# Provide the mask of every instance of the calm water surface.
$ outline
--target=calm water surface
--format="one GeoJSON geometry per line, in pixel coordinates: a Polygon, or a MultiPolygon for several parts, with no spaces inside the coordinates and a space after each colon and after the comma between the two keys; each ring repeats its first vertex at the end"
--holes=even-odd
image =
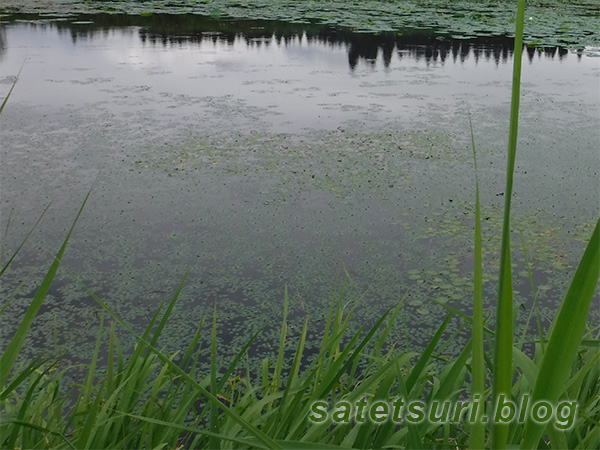
{"type": "MultiPolygon", "coordinates": [[[[371,321],[406,295],[404,317],[393,333],[403,344],[414,348],[428,338],[445,313],[432,299],[448,302],[468,313],[470,298],[474,181],[468,119],[470,111],[477,141],[485,218],[487,302],[493,312],[506,152],[512,64],[511,40],[450,41],[425,32],[403,36],[355,35],[347,31],[259,22],[218,22],[190,16],[140,18],[97,16],[80,18],[7,17],[0,27],[0,94],[4,99],[22,65],[21,75],[1,118],[1,221],[4,259],[14,250],[49,203],[51,207],[2,282],[2,298],[9,298],[24,278],[25,282],[3,320],[2,339],[10,335],[90,188],[92,193],[73,237],[60,274],[32,333],[32,349],[88,351],[97,329],[98,308],[74,278],[73,273],[129,320],[143,327],[160,301],[170,296],[189,268],[190,273],[165,344],[176,349],[188,340],[200,319],[217,303],[224,341],[233,351],[260,327],[265,326],[262,346],[267,349],[281,318],[284,287],[288,285],[293,321],[309,313],[316,340],[333,290],[341,285],[347,271],[359,289],[348,296],[359,323],[371,321]]],[[[518,232],[522,232],[544,316],[551,317],[582,250],[598,210],[600,57],[558,49],[529,50],[524,58],[521,121],[515,202],[515,267],[518,303],[526,310],[532,299],[518,232]]]]}

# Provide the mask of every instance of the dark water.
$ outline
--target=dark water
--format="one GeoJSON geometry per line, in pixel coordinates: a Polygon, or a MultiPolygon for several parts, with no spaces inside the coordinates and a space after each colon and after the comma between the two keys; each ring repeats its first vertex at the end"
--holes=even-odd
{"type": "MultiPolygon", "coordinates": [[[[403,317],[392,333],[402,346],[419,347],[431,334],[446,312],[432,298],[469,312],[471,299],[474,178],[468,119],[471,113],[477,142],[484,211],[486,298],[492,318],[498,261],[513,52],[511,39],[441,40],[429,31],[408,31],[402,35],[368,35],[310,25],[295,26],[269,22],[214,21],[195,16],[106,16],[69,18],[7,17],[0,27],[1,97],[5,98],[23,62],[21,75],[1,118],[1,218],[3,262],[13,252],[49,202],[50,209],[1,283],[4,300],[25,280],[3,318],[2,339],[12,333],[89,189],[92,193],[72,240],[59,276],[32,333],[30,352],[64,349],[86,355],[97,330],[98,308],[73,275],[139,328],[146,324],[160,301],[171,296],[187,270],[191,271],[164,342],[171,350],[185,345],[202,317],[217,303],[224,351],[235,351],[258,327],[265,327],[259,349],[269,350],[282,314],[283,289],[287,284],[294,327],[308,311],[315,341],[334,289],[339,288],[348,272],[358,289],[345,299],[356,308],[356,323],[369,323],[406,295],[403,317]]],[[[521,123],[515,201],[515,272],[518,304],[528,313],[532,300],[519,233],[523,236],[544,318],[551,317],[578,260],[598,211],[600,60],[592,49],[577,53],[553,48],[527,51],[523,71],[521,123]]]]}

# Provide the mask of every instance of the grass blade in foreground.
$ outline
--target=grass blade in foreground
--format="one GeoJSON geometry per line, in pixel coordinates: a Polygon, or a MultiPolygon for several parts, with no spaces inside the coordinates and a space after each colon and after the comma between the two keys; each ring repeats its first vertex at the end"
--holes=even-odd
{"type": "MultiPolygon", "coordinates": [[[[35,230],[50,206],[49,204],[44,210],[34,225],[30,230],[6,263],[2,267],[0,270],[0,278],[8,268],[28,239],[33,232],[35,230]]],[[[7,232],[8,235],[8,229],[7,232]]]]}
{"type": "MultiPolygon", "coordinates": [[[[585,331],[590,306],[600,275],[600,219],[599,219],[556,317],[553,323],[548,344],[542,360],[531,400],[532,406],[541,399],[551,403],[556,403],[563,392],[573,361],[576,355],[585,331]]],[[[521,444],[521,449],[536,449],[547,425],[533,422],[529,416],[525,426],[524,440],[521,444]]]]}
{"type": "Polygon", "coordinates": [[[25,61],[23,61],[23,63],[6,97],[0,106],[0,116],[9,99],[15,87],[20,75],[25,63],[25,61]]]}
{"type": "MultiPolygon", "coordinates": [[[[514,59],[508,152],[505,195],[505,207],[504,211],[498,298],[496,314],[493,385],[493,404],[495,405],[500,395],[503,394],[510,398],[513,372],[512,358],[513,338],[513,298],[512,275],[510,247],[510,214],[518,129],[520,90],[521,68],[523,37],[525,0],[519,0],[518,4],[516,32],[513,57],[514,59]]],[[[508,436],[508,424],[500,424],[492,423],[492,442],[491,447],[495,449],[505,449],[508,436]]]]}
{"type": "MultiPolygon", "coordinates": [[[[469,115],[470,132],[472,144],[475,171],[476,193],[475,226],[474,271],[474,293],[473,316],[472,339],[472,380],[471,391],[472,399],[478,399],[480,404],[478,410],[482,415],[484,408],[485,371],[484,350],[484,332],[482,278],[482,253],[481,230],[479,180],[478,175],[476,150],[472,122],[469,115]]],[[[477,417],[474,423],[471,424],[471,429],[470,448],[475,450],[484,448],[485,444],[485,424],[477,417]]]]}
{"type": "Polygon", "coordinates": [[[4,387],[7,381],[13,365],[25,341],[26,336],[39,310],[44,302],[45,298],[55,276],[71,235],[90,195],[91,190],[86,196],[74,222],[67,235],[56,257],[34,297],[18,329],[0,358],[0,387],[4,387]]]}

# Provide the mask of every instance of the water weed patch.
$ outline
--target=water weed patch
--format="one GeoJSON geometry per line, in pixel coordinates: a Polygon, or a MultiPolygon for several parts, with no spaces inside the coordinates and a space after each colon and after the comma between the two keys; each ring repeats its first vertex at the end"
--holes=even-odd
{"type": "MultiPolygon", "coordinates": [[[[28,0],[8,0],[0,6],[0,12],[45,12],[49,14],[64,13],[98,13],[150,15],[159,14],[197,14],[218,19],[232,18],[241,19],[275,20],[306,24],[316,23],[334,27],[340,27],[363,33],[410,33],[416,30],[434,29],[439,37],[449,36],[463,38],[496,35],[514,35],[515,14],[512,2],[507,1],[489,2],[485,1],[429,0],[425,2],[403,1],[367,1],[327,0],[279,1],[260,0],[226,1],[219,0],[203,1],[173,0],[167,3],[158,1],[117,1],[95,0],[83,2],[74,0],[64,1],[47,1],[42,4],[28,0]]],[[[527,11],[527,24],[525,41],[528,45],[546,47],[559,45],[583,48],[587,45],[597,45],[600,38],[600,31],[596,21],[600,13],[597,2],[586,0],[575,2],[562,2],[555,0],[531,1],[527,11]]]]}
{"type": "MultiPolygon", "coordinates": [[[[222,348],[217,338],[220,309],[215,305],[211,326],[200,320],[175,353],[164,350],[161,336],[179,324],[172,316],[186,286],[187,274],[168,298],[152,313],[140,332],[72,270],[69,274],[85,291],[100,324],[86,374],[69,395],[62,394],[67,372],[55,359],[19,359],[31,327],[45,303],[77,228],[74,223],[20,321],[20,325],[3,349],[0,372],[0,438],[5,448],[276,448],[492,448],[597,448],[599,443],[599,366],[598,327],[588,319],[600,275],[600,220],[595,219],[583,233],[587,244],[580,261],[572,261],[574,272],[547,333],[542,327],[536,304],[527,320],[537,321],[538,333],[531,351],[524,351],[525,338],[514,333],[515,299],[511,229],[515,222],[511,212],[517,151],[517,133],[520,93],[520,57],[515,62],[503,215],[500,243],[496,322],[494,327],[483,317],[485,244],[481,224],[488,216],[479,195],[486,189],[480,178],[475,136],[471,127],[476,184],[472,229],[474,236],[473,279],[457,279],[453,269],[442,275],[413,269],[407,274],[448,294],[453,285],[472,285],[473,315],[448,301],[448,295],[439,295],[439,308],[449,312],[427,336],[425,348],[415,353],[390,337],[396,321],[401,320],[406,304],[420,300],[400,292],[397,304],[366,326],[353,326],[354,309],[346,300],[357,292],[350,278],[328,301],[329,306],[316,347],[308,351],[309,313],[305,309],[301,326],[292,333],[288,290],[283,293],[283,319],[273,348],[257,367],[246,362],[259,333],[235,348],[234,355],[224,363],[217,357],[222,348]],[[136,342],[132,348],[121,343],[118,328],[136,342]],[[458,353],[449,357],[443,351],[449,342],[457,342],[458,353]],[[462,328],[452,330],[449,325],[458,315],[462,328]],[[468,412],[467,429],[460,419],[462,411],[468,412]],[[410,414],[401,414],[405,403],[410,414]]],[[[524,1],[520,1],[516,32],[519,56],[524,23],[524,1]]],[[[453,221],[438,227],[445,241],[453,240],[453,221]]],[[[536,291],[526,250],[523,270],[536,291]]],[[[4,263],[0,276],[6,276],[16,259],[11,257],[4,263]]],[[[358,172],[353,174],[359,181],[371,174],[358,172]]],[[[341,199],[353,194],[351,189],[339,193],[341,199]]],[[[256,164],[259,171],[273,165],[256,164]]],[[[0,314],[7,314],[3,303],[0,314]]]]}

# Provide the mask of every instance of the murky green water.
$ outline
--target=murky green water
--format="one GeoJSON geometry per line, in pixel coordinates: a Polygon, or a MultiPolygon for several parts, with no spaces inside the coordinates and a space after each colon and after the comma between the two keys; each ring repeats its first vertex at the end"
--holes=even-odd
{"type": "MultiPolygon", "coordinates": [[[[359,290],[347,297],[359,323],[368,323],[406,296],[403,320],[393,334],[401,346],[416,347],[426,340],[446,312],[432,298],[468,311],[471,299],[474,178],[467,114],[472,115],[478,148],[484,210],[486,300],[489,315],[493,313],[499,252],[512,64],[510,39],[438,40],[431,33],[360,35],[314,25],[291,25],[254,21],[215,21],[189,16],[43,18],[15,15],[0,25],[1,97],[5,96],[24,61],[20,78],[1,119],[1,220],[3,258],[11,254],[49,202],[52,206],[0,286],[5,300],[25,281],[2,320],[2,339],[12,333],[89,189],[92,195],[71,242],[61,272],[32,333],[30,351],[64,349],[85,355],[98,328],[98,308],[72,274],[128,319],[143,328],[162,299],[169,298],[189,268],[190,274],[164,344],[173,349],[187,342],[201,317],[217,305],[223,345],[235,352],[260,326],[265,328],[258,348],[269,349],[281,318],[284,287],[288,285],[293,321],[310,313],[313,340],[318,336],[332,293],[349,273],[359,290]]],[[[581,253],[598,212],[599,60],[592,49],[577,53],[553,47],[545,51],[529,50],[523,72],[522,115],[516,177],[515,218],[515,266],[518,303],[527,311],[533,301],[518,233],[522,232],[544,317],[551,317],[581,253]]]]}

